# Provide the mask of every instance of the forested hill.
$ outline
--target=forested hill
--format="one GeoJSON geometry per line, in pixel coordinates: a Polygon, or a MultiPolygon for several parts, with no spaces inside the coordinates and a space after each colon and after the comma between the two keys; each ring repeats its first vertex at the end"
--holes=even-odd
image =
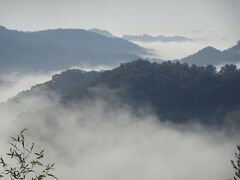
{"type": "Polygon", "coordinates": [[[60,94],[64,102],[67,102],[80,100],[84,97],[93,97],[93,89],[99,89],[104,88],[104,93],[97,93],[100,96],[105,93],[106,97],[112,92],[124,102],[129,104],[133,107],[143,107],[146,105],[151,106],[154,112],[162,119],[177,122],[183,122],[191,120],[196,120],[204,123],[217,125],[228,119],[227,117],[234,112],[235,119],[230,119],[235,123],[240,124],[237,119],[240,117],[240,113],[237,113],[240,107],[240,72],[235,65],[226,65],[222,67],[221,71],[217,72],[215,67],[211,65],[205,67],[191,66],[177,62],[166,62],[158,64],[143,60],[138,60],[133,62],[122,64],[117,68],[112,70],[101,72],[86,72],[78,70],[69,70],[58,75],[54,75],[51,81],[45,83],[34,87],[29,91],[22,93],[21,96],[25,95],[29,95],[42,90],[51,90],[60,94]],[[106,89],[111,90],[106,92],[106,89]]]}

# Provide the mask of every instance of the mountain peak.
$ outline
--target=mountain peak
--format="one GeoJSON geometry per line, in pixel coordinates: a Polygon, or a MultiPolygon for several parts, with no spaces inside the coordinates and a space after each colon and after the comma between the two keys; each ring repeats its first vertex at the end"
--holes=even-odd
{"type": "Polygon", "coordinates": [[[219,51],[219,50],[211,46],[208,46],[206,47],[199,51],[207,50],[214,51],[219,51]]]}
{"type": "Polygon", "coordinates": [[[193,54],[182,59],[181,61],[184,62],[191,64],[194,64],[202,66],[204,65],[211,64],[215,65],[219,64],[223,61],[225,61],[222,51],[219,50],[213,47],[209,46],[206,47],[200,50],[194,54],[193,54]]]}
{"type": "Polygon", "coordinates": [[[198,53],[205,53],[203,54],[208,53],[206,54],[213,53],[220,53],[221,51],[211,46],[208,46],[204,48],[197,52],[198,53]]]}

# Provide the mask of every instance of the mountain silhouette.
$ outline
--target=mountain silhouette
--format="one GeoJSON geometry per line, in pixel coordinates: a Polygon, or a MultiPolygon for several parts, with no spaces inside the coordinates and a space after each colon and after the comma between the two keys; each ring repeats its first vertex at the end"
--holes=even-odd
{"type": "Polygon", "coordinates": [[[4,27],[0,27],[0,70],[5,72],[10,71],[15,71],[20,69],[27,70],[52,70],[68,68],[72,66],[83,65],[95,66],[98,65],[117,65],[121,62],[126,62],[134,60],[140,56],[148,53],[147,50],[135,44],[120,38],[110,38],[82,29],[57,29],[32,32],[25,32],[7,29],[4,27]]]}
{"type": "Polygon", "coordinates": [[[230,63],[236,64],[240,62],[240,45],[239,41],[236,45],[230,48],[223,51],[221,51],[212,47],[207,47],[201,50],[194,54],[181,59],[181,62],[183,62],[191,64],[201,65],[205,66],[209,64],[216,65],[218,65],[230,63]]]}

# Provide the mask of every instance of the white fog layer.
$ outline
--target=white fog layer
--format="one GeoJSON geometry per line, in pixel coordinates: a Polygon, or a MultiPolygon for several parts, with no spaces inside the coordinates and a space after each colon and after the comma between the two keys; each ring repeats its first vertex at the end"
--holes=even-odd
{"type": "Polygon", "coordinates": [[[17,103],[13,103],[5,105],[1,105],[0,110],[1,118],[0,125],[2,130],[0,132],[0,152],[6,152],[9,146],[8,143],[9,137],[24,128],[28,128],[27,137],[30,137],[40,148],[44,148],[48,160],[56,163],[56,172],[58,178],[63,180],[74,179],[97,180],[110,180],[114,179],[118,180],[127,179],[138,180],[157,179],[180,180],[199,180],[226,179],[231,177],[232,173],[232,169],[230,161],[233,157],[234,150],[239,138],[237,135],[227,136],[224,132],[202,127],[196,124],[179,126],[162,122],[153,114],[142,110],[137,115],[126,106],[115,108],[103,100],[99,99],[84,102],[67,107],[59,104],[58,98],[50,100],[40,96],[25,99],[17,103]]]}
{"type": "Polygon", "coordinates": [[[0,103],[7,101],[8,99],[13,97],[22,91],[27,90],[28,90],[33,86],[37,84],[43,83],[51,79],[51,77],[54,73],[53,72],[47,73],[41,73],[39,72],[34,74],[32,73],[28,73],[16,72],[14,73],[0,75],[0,95],[1,93],[0,99],[0,103]]]}
{"type": "MultiPolygon", "coordinates": [[[[41,72],[35,72],[37,73],[29,72],[20,72],[22,71],[17,72],[13,72],[6,74],[0,74],[0,95],[1,93],[0,99],[0,103],[6,102],[9,99],[15,96],[19,93],[23,91],[29,90],[32,86],[43,83],[50,80],[53,75],[56,74],[63,72],[65,70],[57,70],[59,71],[41,72]]],[[[81,66],[77,65],[68,69],[80,69],[86,71],[101,71],[110,69],[114,68],[111,66],[103,66],[105,65],[99,66],[95,66],[95,67],[83,65],[81,66]]]]}

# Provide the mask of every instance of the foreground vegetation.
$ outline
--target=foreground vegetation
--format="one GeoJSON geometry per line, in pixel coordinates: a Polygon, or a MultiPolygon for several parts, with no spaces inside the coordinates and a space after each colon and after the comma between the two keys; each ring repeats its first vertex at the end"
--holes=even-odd
{"type": "Polygon", "coordinates": [[[9,177],[10,180],[23,180],[27,179],[36,180],[41,180],[46,178],[47,177],[51,177],[55,179],[58,179],[50,172],[54,169],[54,164],[44,164],[42,161],[44,157],[44,150],[43,150],[39,152],[34,151],[34,143],[28,144],[27,145],[24,133],[27,130],[22,130],[20,134],[15,137],[11,137],[10,148],[9,152],[6,154],[8,157],[9,162],[5,160],[2,156],[0,159],[0,163],[2,166],[4,170],[3,171],[0,175],[0,177],[9,177]]]}

